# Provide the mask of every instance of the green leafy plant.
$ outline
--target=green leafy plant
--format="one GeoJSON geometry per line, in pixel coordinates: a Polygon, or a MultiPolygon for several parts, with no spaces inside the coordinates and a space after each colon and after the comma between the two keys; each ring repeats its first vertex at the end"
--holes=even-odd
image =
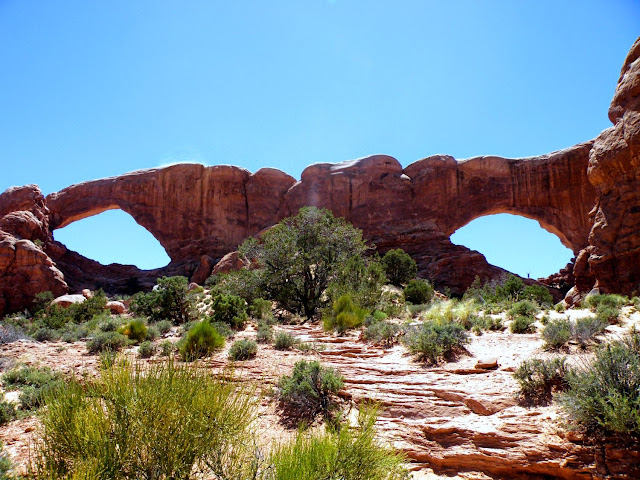
{"type": "Polygon", "coordinates": [[[274,345],[275,349],[280,350],[289,350],[300,341],[293,335],[291,333],[280,330],[276,333],[274,341],[274,345]]]}
{"type": "Polygon", "coordinates": [[[535,319],[536,318],[522,315],[517,315],[511,322],[509,326],[510,331],[513,333],[519,334],[534,333],[536,329],[535,324],[535,319]]]}
{"type": "Polygon", "coordinates": [[[383,266],[387,277],[390,283],[395,286],[400,287],[416,277],[417,273],[417,264],[403,249],[392,249],[385,253],[381,260],[383,266]]]}
{"type": "Polygon", "coordinates": [[[568,386],[567,379],[569,371],[565,357],[545,360],[535,358],[524,361],[513,374],[520,387],[520,396],[527,402],[538,404],[544,404],[550,402],[554,393],[565,390],[568,386]]]}
{"type": "Polygon", "coordinates": [[[352,328],[356,328],[363,324],[367,311],[354,303],[350,295],[344,295],[334,302],[332,310],[323,316],[323,325],[326,330],[336,329],[340,333],[352,328]]]}
{"type": "Polygon", "coordinates": [[[522,292],[518,297],[524,300],[529,300],[538,304],[539,305],[544,305],[550,307],[553,303],[553,298],[551,294],[547,288],[541,285],[528,285],[523,288],[522,292]]]}
{"type": "Polygon", "coordinates": [[[256,341],[260,343],[270,343],[273,339],[274,335],[273,326],[266,322],[259,322],[257,325],[256,337],[256,341]]]}
{"type": "Polygon", "coordinates": [[[326,304],[327,300],[323,295],[330,282],[339,274],[341,266],[354,256],[362,255],[366,249],[361,231],[353,227],[341,218],[335,218],[331,212],[313,207],[303,207],[296,216],[285,219],[263,234],[259,242],[252,238],[245,241],[238,250],[244,257],[255,260],[261,268],[262,288],[267,298],[275,300],[282,309],[311,318],[326,304]]]}
{"type": "Polygon", "coordinates": [[[402,340],[412,354],[416,356],[417,360],[426,362],[435,363],[441,358],[447,358],[457,351],[461,350],[465,344],[469,342],[468,335],[464,329],[460,324],[452,322],[427,320],[418,326],[408,328],[403,336],[402,340]]]}
{"type": "Polygon", "coordinates": [[[386,347],[390,347],[397,342],[402,329],[400,325],[382,320],[376,321],[369,324],[363,333],[363,340],[379,343],[386,347]]]}
{"type": "Polygon", "coordinates": [[[172,322],[168,320],[162,320],[160,321],[159,321],[154,324],[160,333],[161,334],[165,334],[167,333],[171,330],[172,326],[172,322]]]}
{"type": "Polygon", "coordinates": [[[410,476],[404,465],[405,459],[402,455],[377,440],[375,426],[378,411],[375,406],[363,405],[358,413],[357,424],[352,427],[345,425],[338,429],[327,429],[323,432],[312,432],[300,430],[293,441],[276,447],[269,458],[269,462],[273,470],[273,478],[279,480],[315,480],[330,479],[353,480],[409,480],[410,476]]]}
{"type": "Polygon", "coordinates": [[[333,303],[341,297],[348,294],[356,304],[366,309],[371,310],[377,307],[381,299],[382,293],[382,288],[385,284],[387,279],[382,266],[377,256],[364,257],[361,255],[354,255],[345,262],[337,267],[337,271],[333,279],[327,286],[326,295],[329,300],[333,303]]]}
{"type": "Polygon", "coordinates": [[[424,304],[430,302],[434,294],[433,288],[427,281],[419,279],[414,279],[408,283],[404,290],[404,297],[405,301],[415,304],[424,304]]]}
{"type": "Polygon", "coordinates": [[[604,303],[599,303],[595,309],[596,318],[603,323],[610,324],[614,324],[618,322],[620,313],[620,308],[615,306],[604,303]]]}
{"type": "Polygon", "coordinates": [[[268,300],[261,298],[256,298],[250,303],[248,310],[249,315],[253,318],[259,320],[264,320],[272,316],[272,303],[268,300]]]}
{"type": "Polygon", "coordinates": [[[97,353],[107,351],[111,351],[113,352],[118,351],[126,345],[128,341],[127,337],[117,332],[110,331],[108,332],[101,332],[97,333],[91,338],[87,344],[87,350],[91,353],[97,353]]]}
{"type": "Polygon", "coordinates": [[[328,414],[334,404],[332,397],[342,388],[344,383],[343,378],[338,371],[330,367],[326,367],[315,361],[300,360],[295,364],[291,375],[281,377],[278,384],[280,398],[287,407],[296,411],[299,416],[314,418],[318,413],[328,414]]]}
{"type": "Polygon", "coordinates": [[[198,368],[166,362],[150,365],[133,364],[116,359],[112,366],[102,371],[99,379],[89,382],[71,381],[67,388],[54,390],[47,398],[47,408],[41,412],[41,429],[34,443],[31,477],[37,480],[67,478],[108,480],[143,479],[256,478],[257,470],[253,456],[251,427],[256,417],[255,397],[241,385],[198,368]]]}
{"type": "Polygon", "coordinates": [[[233,343],[229,350],[228,356],[231,360],[236,361],[248,360],[256,356],[257,352],[257,344],[255,341],[248,339],[243,339],[237,341],[233,343]]]}
{"type": "Polygon", "coordinates": [[[640,436],[640,335],[634,332],[628,339],[612,342],[599,348],[596,353],[594,360],[583,368],[575,370],[567,378],[569,387],[561,399],[561,403],[569,418],[593,432],[628,434],[640,436]]]}
{"type": "Polygon", "coordinates": [[[3,375],[3,380],[8,389],[17,389],[21,391],[19,398],[22,410],[31,410],[39,407],[44,404],[46,393],[61,386],[64,382],[62,375],[58,372],[53,371],[47,367],[22,366],[9,371],[3,375]]]}
{"type": "Polygon", "coordinates": [[[234,328],[239,329],[243,327],[245,322],[248,318],[247,313],[247,305],[244,299],[238,296],[221,294],[213,298],[212,305],[213,313],[211,317],[213,321],[218,322],[226,323],[234,328]]]}
{"type": "Polygon", "coordinates": [[[147,293],[139,292],[131,298],[130,309],[135,315],[147,317],[152,321],[169,320],[178,325],[198,319],[198,312],[196,306],[202,295],[197,291],[189,291],[187,278],[180,276],[164,277],[158,279],[156,288],[152,291],[147,293]]]}
{"type": "Polygon", "coordinates": [[[188,332],[184,342],[181,347],[180,352],[183,359],[187,361],[193,361],[208,356],[215,351],[221,349],[225,343],[225,338],[210,324],[208,320],[204,320],[195,324],[188,332]]]}
{"type": "Polygon", "coordinates": [[[17,414],[14,403],[8,402],[4,401],[0,401],[0,427],[8,423],[17,418],[17,414]]]}
{"type": "Polygon", "coordinates": [[[572,336],[572,327],[571,323],[568,319],[562,318],[560,319],[550,320],[542,331],[542,337],[545,342],[545,347],[549,349],[558,349],[566,345],[572,336]]]}
{"type": "Polygon", "coordinates": [[[141,358],[148,358],[152,357],[155,353],[156,352],[156,348],[154,344],[150,341],[144,341],[139,345],[138,350],[138,356],[141,358]]]}
{"type": "Polygon", "coordinates": [[[573,336],[582,346],[586,346],[596,335],[603,332],[608,325],[608,323],[596,317],[584,317],[576,320],[573,326],[573,336]]]}
{"type": "Polygon", "coordinates": [[[130,340],[136,343],[139,343],[143,341],[147,338],[148,328],[143,320],[139,319],[133,319],[118,329],[118,333],[119,333],[125,336],[130,340]]]}
{"type": "Polygon", "coordinates": [[[512,319],[518,316],[528,316],[530,317],[536,315],[540,310],[538,306],[533,302],[529,300],[522,300],[513,304],[513,306],[509,309],[508,314],[512,319]]]}

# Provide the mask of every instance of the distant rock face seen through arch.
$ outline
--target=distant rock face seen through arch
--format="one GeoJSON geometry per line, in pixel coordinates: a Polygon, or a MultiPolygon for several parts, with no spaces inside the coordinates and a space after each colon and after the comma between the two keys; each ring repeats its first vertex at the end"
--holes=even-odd
{"type": "Polygon", "coordinates": [[[634,44],[624,64],[609,114],[614,125],[595,139],[548,155],[519,159],[484,156],[458,161],[447,155],[430,156],[403,168],[395,158],[381,154],[343,163],[311,165],[304,170],[299,181],[279,170],[265,168],[252,173],[240,167],[181,164],[76,184],[44,198],[36,186],[14,187],[0,195],[0,313],[24,308],[36,292],[47,290],[58,292],[100,286],[115,293],[134,277],[143,286],[151,286],[159,275],[181,274],[202,283],[217,262],[250,235],[255,235],[306,205],[328,208],[357,226],[381,253],[391,248],[403,248],[417,261],[420,275],[433,281],[436,287],[447,287],[455,294],[461,294],[477,276],[493,280],[506,272],[487,263],[481,254],[451,243],[449,235],[477,217],[495,213],[513,213],[539,221],[544,228],[558,236],[577,258],[573,269],[564,276],[583,293],[595,287],[604,291],[632,294],[640,288],[640,82],[640,40],[634,44]],[[72,252],[52,238],[52,230],[116,207],[128,213],[160,242],[171,259],[169,266],[150,271],[119,265],[104,266],[72,252]]]}

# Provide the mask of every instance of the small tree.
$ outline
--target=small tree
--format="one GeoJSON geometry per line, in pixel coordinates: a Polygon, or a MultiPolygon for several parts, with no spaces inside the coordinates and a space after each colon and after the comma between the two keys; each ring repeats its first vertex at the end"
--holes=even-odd
{"type": "Polygon", "coordinates": [[[329,210],[312,207],[302,207],[297,216],[286,218],[263,235],[260,242],[250,238],[240,246],[240,252],[248,258],[256,259],[261,267],[262,286],[268,297],[276,301],[280,307],[292,312],[304,314],[308,318],[312,318],[327,302],[323,294],[330,282],[337,278],[341,266],[354,256],[361,256],[367,248],[360,231],[341,218],[335,218],[329,210]]]}
{"type": "Polygon", "coordinates": [[[386,274],[391,284],[399,287],[416,277],[417,273],[417,264],[403,249],[391,249],[383,256],[382,261],[386,274]]]}

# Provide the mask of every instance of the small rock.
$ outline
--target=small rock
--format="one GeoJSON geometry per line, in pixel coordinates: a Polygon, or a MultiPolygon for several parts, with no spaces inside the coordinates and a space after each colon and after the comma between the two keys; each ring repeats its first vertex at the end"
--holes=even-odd
{"type": "Polygon", "coordinates": [[[91,298],[93,296],[91,291],[88,289],[83,289],[81,293],[86,298],[91,298]]]}
{"type": "Polygon", "coordinates": [[[27,433],[31,432],[35,430],[35,427],[31,426],[29,426],[25,428],[24,432],[27,433]]]}
{"type": "Polygon", "coordinates": [[[67,295],[63,295],[54,299],[51,303],[51,305],[58,305],[63,308],[68,308],[70,305],[84,302],[86,298],[82,295],[78,294],[69,294],[67,295]]]}
{"type": "Polygon", "coordinates": [[[122,302],[118,301],[108,301],[105,306],[105,309],[110,310],[112,314],[123,314],[126,310],[125,306],[122,302]]]}
{"type": "Polygon", "coordinates": [[[482,369],[494,369],[498,367],[498,361],[497,357],[485,357],[487,358],[482,358],[478,360],[475,366],[475,368],[482,369]]]}

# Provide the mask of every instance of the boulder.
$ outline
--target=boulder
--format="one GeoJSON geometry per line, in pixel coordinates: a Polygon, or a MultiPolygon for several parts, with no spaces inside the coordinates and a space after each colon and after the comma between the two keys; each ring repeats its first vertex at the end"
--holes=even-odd
{"type": "Polygon", "coordinates": [[[86,300],[86,297],[81,294],[66,294],[68,295],[63,295],[56,298],[51,302],[51,305],[56,305],[63,308],[67,308],[72,305],[82,303],[86,300]]]}
{"type": "Polygon", "coordinates": [[[119,301],[108,301],[105,306],[105,309],[110,311],[113,314],[119,315],[125,313],[126,309],[125,304],[119,301]]]}

